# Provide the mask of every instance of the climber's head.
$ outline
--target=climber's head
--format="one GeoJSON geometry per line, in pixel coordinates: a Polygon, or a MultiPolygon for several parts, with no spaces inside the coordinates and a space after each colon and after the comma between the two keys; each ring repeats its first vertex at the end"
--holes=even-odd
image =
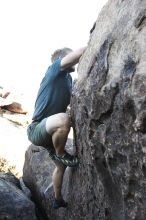
{"type": "MultiPolygon", "coordinates": [[[[51,59],[52,63],[56,61],[57,59],[61,59],[73,51],[72,49],[64,47],[65,48],[58,49],[55,51],[54,52],[51,57],[51,59]]],[[[66,72],[70,73],[75,71],[75,66],[71,66],[73,67],[69,67],[67,70],[66,68],[66,72]]]]}
{"type": "Polygon", "coordinates": [[[59,49],[55,50],[51,57],[51,59],[52,63],[58,59],[61,59],[71,52],[72,52],[72,49],[64,47],[64,48],[59,49]]]}

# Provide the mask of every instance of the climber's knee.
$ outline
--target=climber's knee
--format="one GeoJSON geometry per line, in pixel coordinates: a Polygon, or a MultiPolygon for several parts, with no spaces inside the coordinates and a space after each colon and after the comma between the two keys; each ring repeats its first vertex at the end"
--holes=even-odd
{"type": "Polygon", "coordinates": [[[59,113],[54,115],[53,115],[47,118],[46,123],[46,131],[51,135],[58,130],[61,132],[62,131],[64,131],[68,133],[70,129],[71,125],[70,118],[66,113],[59,113]]]}

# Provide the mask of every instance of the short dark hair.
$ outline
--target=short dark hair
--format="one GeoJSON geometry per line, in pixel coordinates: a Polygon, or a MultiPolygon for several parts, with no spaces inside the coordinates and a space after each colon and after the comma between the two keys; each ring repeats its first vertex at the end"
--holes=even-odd
{"type": "Polygon", "coordinates": [[[72,49],[65,47],[64,48],[58,49],[55,51],[54,52],[51,57],[51,59],[52,63],[58,59],[60,58],[61,59],[69,53],[72,52],[72,49]]]}

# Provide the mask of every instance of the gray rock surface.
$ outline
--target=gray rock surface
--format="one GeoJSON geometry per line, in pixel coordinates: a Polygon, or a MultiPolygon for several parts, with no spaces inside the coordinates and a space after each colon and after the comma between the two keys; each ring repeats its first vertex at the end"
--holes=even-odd
{"type": "Polygon", "coordinates": [[[35,146],[34,144],[30,145],[25,155],[25,161],[23,171],[23,179],[25,184],[31,191],[33,198],[33,199],[39,208],[39,210],[42,214],[44,217],[44,219],[49,219],[47,216],[48,210],[50,210],[51,205],[53,196],[52,179],[52,173],[54,169],[54,164],[50,158],[48,152],[45,148],[39,146],[35,146]]]}
{"type": "Polygon", "coordinates": [[[35,207],[32,201],[28,199],[25,195],[20,189],[19,186],[20,188],[19,180],[13,176],[14,175],[8,174],[0,173],[0,220],[37,220],[37,218],[35,212],[35,207]]]}
{"type": "Polygon", "coordinates": [[[18,188],[21,189],[20,183],[18,178],[16,178],[10,171],[9,173],[7,172],[8,173],[2,172],[0,170],[0,179],[8,182],[14,185],[18,188]]]}
{"type": "Polygon", "coordinates": [[[76,143],[81,162],[80,168],[75,175],[72,181],[74,183],[70,187],[70,196],[72,203],[72,213],[76,213],[69,219],[73,219],[124,220],[142,220],[146,219],[146,150],[145,146],[146,142],[146,45],[146,1],[136,0],[111,0],[103,9],[96,23],[96,27],[92,34],[88,47],[82,59],[78,69],[79,75],[79,80],[75,87],[74,94],[72,100],[72,117],[74,120],[74,126],[76,134],[76,143]],[[76,202],[72,199],[77,197],[76,202]]]}

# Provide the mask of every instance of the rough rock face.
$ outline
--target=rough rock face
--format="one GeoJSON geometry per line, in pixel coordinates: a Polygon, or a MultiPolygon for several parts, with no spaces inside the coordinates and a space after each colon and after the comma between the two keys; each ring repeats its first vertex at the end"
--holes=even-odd
{"type": "Polygon", "coordinates": [[[50,209],[53,194],[52,179],[52,173],[54,169],[54,165],[50,158],[48,153],[46,149],[42,147],[38,146],[36,146],[32,144],[32,146],[31,144],[26,152],[25,159],[25,161],[23,171],[23,177],[24,183],[28,186],[32,193],[33,199],[39,208],[39,212],[43,214],[44,219],[47,219],[47,214],[50,209]]]}
{"type": "Polygon", "coordinates": [[[102,11],[97,21],[87,49],[82,59],[78,69],[79,75],[79,80],[75,87],[74,94],[72,100],[72,115],[76,136],[76,144],[81,163],[80,167],[73,177],[70,187],[70,199],[72,202],[72,209],[70,215],[70,220],[76,219],[121,220],[142,220],[146,219],[146,45],[146,1],[138,0],[111,0],[102,11]],[[76,198],[76,203],[73,199],[76,198]]]}
{"type": "Polygon", "coordinates": [[[35,208],[33,202],[28,199],[19,188],[20,186],[18,179],[17,179],[12,175],[8,174],[0,173],[0,220],[21,220],[37,220],[37,218],[35,212],[35,208]]]}

